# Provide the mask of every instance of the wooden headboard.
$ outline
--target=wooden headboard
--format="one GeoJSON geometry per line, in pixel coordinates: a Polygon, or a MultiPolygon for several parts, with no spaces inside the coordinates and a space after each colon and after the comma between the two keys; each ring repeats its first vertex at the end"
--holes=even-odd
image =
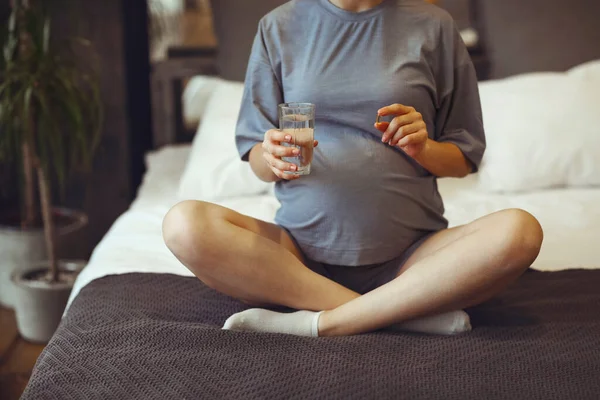
{"type": "Polygon", "coordinates": [[[183,87],[185,80],[198,75],[215,76],[219,74],[215,55],[204,55],[206,56],[182,57],[173,58],[152,64],[151,75],[151,92],[153,131],[153,147],[157,149],[168,144],[190,142],[194,132],[189,132],[184,125],[182,99],[183,87]]]}
{"type": "MultiPolygon", "coordinates": [[[[600,59],[600,0],[477,0],[438,0],[438,5],[447,9],[458,21],[461,28],[474,27],[479,33],[480,41],[478,46],[472,49],[472,57],[478,69],[479,78],[483,80],[542,70],[561,71],[593,59],[600,59]]],[[[153,77],[154,147],[191,140],[182,127],[181,102],[181,80],[196,75],[218,75],[227,80],[243,81],[252,42],[255,35],[259,19],[272,9],[286,2],[285,0],[212,0],[214,24],[218,43],[218,54],[191,58],[171,59],[154,66],[153,77]]]]}

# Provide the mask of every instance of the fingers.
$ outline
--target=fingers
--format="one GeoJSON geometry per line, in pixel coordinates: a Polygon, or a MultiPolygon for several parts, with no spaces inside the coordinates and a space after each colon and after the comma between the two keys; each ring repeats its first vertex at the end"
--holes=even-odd
{"type": "Polygon", "coordinates": [[[291,171],[293,172],[297,170],[297,166],[291,163],[286,162],[277,157],[276,157],[271,154],[264,152],[263,157],[270,166],[281,171],[291,171]]]}
{"type": "Polygon", "coordinates": [[[412,107],[407,106],[400,104],[395,104],[385,107],[384,107],[378,110],[378,116],[397,115],[402,115],[410,113],[415,111],[416,110],[412,107]]]}
{"type": "Polygon", "coordinates": [[[301,176],[297,175],[291,174],[270,165],[269,166],[271,170],[279,179],[291,181],[297,179],[301,176]]]}
{"type": "MultiPolygon", "coordinates": [[[[277,130],[270,130],[265,133],[265,139],[262,145],[263,149],[273,155],[279,157],[297,157],[300,153],[300,149],[294,146],[281,146],[281,142],[288,143],[293,143],[293,137],[288,133],[277,130]]],[[[312,143],[314,147],[318,146],[318,142],[316,140],[312,143]]],[[[297,142],[296,145],[299,145],[303,143],[297,142]]]]}
{"type": "MultiPolygon", "coordinates": [[[[263,150],[263,157],[271,170],[279,179],[291,181],[299,178],[301,176],[290,173],[297,171],[298,167],[294,164],[283,161],[281,158],[286,157],[296,157],[300,154],[301,150],[295,146],[282,146],[281,143],[293,143],[293,138],[291,134],[275,129],[266,132],[262,146],[263,150]]],[[[318,141],[314,140],[313,144],[314,148],[318,146],[318,141]]]]}
{"type": "Polygon", "coordinates": [[[375,128],[382,132],[383,133],[386,131],[389,125],[389,122],[380,122],[374,124],[375,128]]]}
{"type": "Polygon", "coordinates": [[[294,157],[300,155],[300,150],[296,147],[290,147],[282,146],[272,143],[274,142],[265,141],[262,146],[265,151],[275,156],[280,157],[294,157]]]}
{"type": "Polygon", "coordinates": [[[415,112],[394,118],[385,131],[382,137],[382,142],[386,143],[390,142],[393,138],[397,137],[398,141],[402,137],[407,134],[412,133],[422,128],[426,128],[425,124],[422,119],[422,114],[415,112]],[[409,129],[407,132],[405,128],[414,124],[418,124],[417,129],[409,129]],[[400,133],[400,136],[397,134],[400,133]]]}
{"type": "Polygon", "coordinates": [[[316,140],[315,139],[313,146],[314,148],[318,147],[319,142],[316,140]]]}
{"type": "Polygon", "coordinates": [[[428,137],[428,133],[425,129],[421,129],[415,133],[405,136],[396,144],[400,147],[407,147],[405,146],[420,144],[427,141],[428,137]]]}
{"type": "Polygon", "coordinates": [[[300,150],[293,146],[283,146],[279,145],[283,142],[286,143],[292,143],[293,139],[291,135],[276,129],[272,129],[265,133],[265,139],[262,146],[264,150],[276,156],[281,157],[292,157],[296,156],[300,154],[300,150]]]}
{"type": "Polygon", "coordinates": [[[382,142],[386,143],[389,142],[399,129],[404,126],[413,123],[416,117],[412,114],[406,114],[393,119],[384,133],[382,137],[382,142]]]}
{"type": "Polygon", "coordinates": [[[272,130],[267,131],[265,135],[265,141],[274,142],[276,143],[285,142],[291,143],[292,139],[292,137],[290,134],[283,132],[279,130],[272,129],[272,130]]]}
{"type": "Polygon", "coordinates": [[[426,124],[422,121],[418,121],[411,124],[400,127],[396,132],[390,141],[390,145],[395,146],[399,144],[400,140],[408,136],[418,132],[422,130],[426,131],[426,124]]]}
{"type": "Polygon", "coordinates": [[[267,152],[263,152],[263,157],[267,163],[272,172],[280,179],[285,180],[294,180],[299,178],[299,176],[288,173],[285,171],[294,172],[297,170],[297,166],[293,164],[285,162],[282,160],[267,152]]]}

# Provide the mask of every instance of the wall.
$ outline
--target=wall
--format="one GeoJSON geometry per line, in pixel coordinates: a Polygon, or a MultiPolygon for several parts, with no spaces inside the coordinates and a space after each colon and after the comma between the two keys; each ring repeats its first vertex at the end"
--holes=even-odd
{"type": "Polygon", "coordinates": [[[130,181],[130,154],[128,134],[129,127],[126,86],[126,73],[125,62],[122,1],[132,1],[127,0],[78,1],[74,0],[47,0],[43,3],[50,8],[53,19],[53,29],[57,36],[77,35],[88,38],[94,43],[99,59],[99,69],[101,73],[101,94],[105,109],[105,118],[101,144],[92,173],[87,180],[87,185],[79,184],[69,194],[66,205],[81,208],[88,213],[90,222],[84,248],[79,252],[88,255],[115,220],[128,206],[132,193],[130,181]]]}
{"type": "Polygon", "coordinates": [[[436,4],[447,10],[454,18],[457,22],[458,26],[462,29],[467,28],[471,26],[470,15],[470,0],[438,0],[436,4]]]}
{"type": "Polygon", "coordinates": [[[479,12],[484,23],[481,32],[493,67],[491,72],[493,78],[500,78],[537,71],[564,71],[582,63],[600,58],[600,1],[596,0],[525,0],[478,0],[479,12]]]}

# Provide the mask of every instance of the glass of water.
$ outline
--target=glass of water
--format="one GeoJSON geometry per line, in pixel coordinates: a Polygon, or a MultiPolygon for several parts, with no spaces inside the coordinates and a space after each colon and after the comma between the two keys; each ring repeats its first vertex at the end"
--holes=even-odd
{"type": "Polygon", "coordinates": [[[283,157],[282,160],[293,164],[297,166],[297,171],[286,171],[286,173],[297,175],[309,175],[310,173],[314,149],[315,105],[310,103],[287,103],[279,105],[279,129],[292,137],[291,143],[283,142],[282,145],[288,147],[297,147],[300,151],[300,155],[293,157],[283,157]]]}

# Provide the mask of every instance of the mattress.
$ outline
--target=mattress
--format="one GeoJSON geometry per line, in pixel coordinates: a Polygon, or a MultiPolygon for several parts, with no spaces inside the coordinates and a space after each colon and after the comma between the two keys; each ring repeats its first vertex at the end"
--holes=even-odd
{"type": "MultiPolygon", "coordinates": [[[[443,197],[450,226],[463,224],[495,211],[507,208],[522,208],[534,214],[540,221],[544,229],[545,239],[539,256],[531,268],[542,271],[554,271],[570,269],[600,269],[600,189],[555,189],[522,194],[492,194],[478,192],[474,187],[475,175],[464,179],[439,179],[439,188],[443,197]]],[[[162,219],[169,208],[178,202],[177,189],[190,149],[190,145],[166,146],[147,155],[147,172],[133,204],[114,224],[95,250],[89,264],[78,278],[71,296],[70,303],[83,287],[94,280],[108,275],[132,273],[168,273],[183,276],[192,276],[190,272],[177,261],[163,243],[161,233],[162,219]]],[[[272,222],[280,204],[271,193],[259,196],[225,199],[218,203],[222,205],[253,217],[272,222]]]]}
{"type": "Polygon", "coordinates": [[[464,400],[469,399],[561,399],[595,400],[600,398],[600,304],[600,271],[574,270],[550,273],[530,271],[500,296],[468,311],[475,329],[467,334],[449,337],[408,334],[384,331],[347,337],[313,338],[274,334],[226,331],[219,328],[230,314],[244,310],[247,306],[204,286],[198,279],[170,274],[129,273],[98,278],[83,289],[56,333],[40,357],[22,399],[386,399],[464,400]]]}

